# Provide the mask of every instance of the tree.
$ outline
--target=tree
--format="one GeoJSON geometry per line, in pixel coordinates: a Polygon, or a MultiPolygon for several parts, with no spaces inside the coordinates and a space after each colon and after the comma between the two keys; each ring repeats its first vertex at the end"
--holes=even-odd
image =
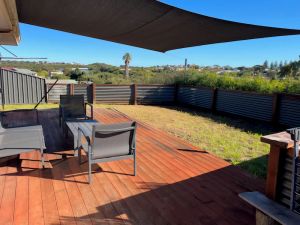
{"type": "Polygon", "coordinates": [[[264,61],[263,65],[266,70],[269,66],[269,64],[267,60],[265,60],[265,63],[264,61]]]}
{"type": "Polygon", "coordinates": [[[84,73],[85,72],[81,72],[77,67],[75,70],[70,72],[70,78],[76,80],[80,80],[81,77],[84,73]]]}
{"type": "Polygon", "coordinates": [[[129,78],[129,63],[131,62],[132,58],[130,54],[129,53],[125,53],[123,57],[123,58],[125,65],[125,77],[128,78],[129,78]]]}
{"type": "Polygon", "coordinates": [[[47,78],[49,74],[49,72],[45,70],[42,70],[38,72],[38,76],[40,77],[47,78]]]}

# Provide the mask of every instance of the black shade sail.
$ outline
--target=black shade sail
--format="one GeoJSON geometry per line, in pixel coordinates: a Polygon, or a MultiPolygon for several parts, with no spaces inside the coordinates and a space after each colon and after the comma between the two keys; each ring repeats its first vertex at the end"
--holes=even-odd
{"type": "Polygon", "coordinates": [[[170,6],[155,0],[17,0],[17,9],[20,22],[96,38],[162,52],[175,49],[209,44],[234,41],[267,37],[290,35],[300,34],[300,30],[286,29],[252,25],[228,21],[205,16],[193,13],[170,6]]]}

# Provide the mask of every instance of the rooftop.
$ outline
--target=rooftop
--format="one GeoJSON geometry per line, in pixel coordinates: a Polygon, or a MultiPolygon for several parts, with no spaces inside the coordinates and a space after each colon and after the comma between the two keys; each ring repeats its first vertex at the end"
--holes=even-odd
{"type": "MultiPolygon", "coordinates": [[[[55,109],[39,110],[40,121],[43,126],[48,151],[46,169],[40,169],[40,154],[36,151],[19,155],[22,160],[12,160],[0,166],[0,224],[63,224],[206,224],[226,224],[231,225],[254,224],[255,211],[238,197],[240,192],[257,190],[263,192],[263,183],[225,161],[207,152],[201,150],[184,141],[143,123],[139,123],[137,133],[137,177],[132,176],[132,163],[128,161],[118,161],[99,164],[93,167],[93,183],[89,185],[87,181],[87,164],[85,163],[79,166],[77,158],[73,157],[73,152],[64,138],[58,124],[58,111],[55,109]]],[[[95,109],[95,118],[103,123],[112,123],[130,120],[127,116],[114,110],[104,109],[95,109]]]]}

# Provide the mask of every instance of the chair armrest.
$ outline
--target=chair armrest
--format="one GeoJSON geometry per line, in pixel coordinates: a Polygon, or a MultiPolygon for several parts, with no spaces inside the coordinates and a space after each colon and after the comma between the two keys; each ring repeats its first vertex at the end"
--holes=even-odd
{"type": "Polygon", "coordinates": [[[85,112],[87,116],[87,110],[86,112],[87,108],[86,106],[90,106],[91,114],[90,119],[93,119],[94,118],[93,109],[93,104],[89,103],[85,103],[85,112]]]}
{"type": "Polygon", "coordinates": [[[83,135],[90,146],[91,142],[90,136],[89,136],[87,131],[83,126],[79,125],[78,130],[78,140],[81,146],[81,135],[83,135]]]}
{"type": "Polygon", "coordinates": [[[128,128],[112,129],[98,130],[94,131],[101,134],[112,134],[117,133],[130,131],[135,129],[134,127],[130,127],[128,128]]]}

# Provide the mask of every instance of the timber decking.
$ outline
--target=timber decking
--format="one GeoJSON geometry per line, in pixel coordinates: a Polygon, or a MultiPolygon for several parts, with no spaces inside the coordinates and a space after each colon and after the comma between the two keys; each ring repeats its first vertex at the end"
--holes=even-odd
{"type": "MultiPolygon", "coordinates": [[[[211,154],[200,150],[188,143],[157,129],[144,124],[139,123],[137,131],[137,177],[132,176],[132,162],[128,160],[104,163],[94,166],[93,182],[91,185],[87,184],[87,164],[78,165],[77,159],[72,156],[73,152],[66,141],[58,125],[58,110],[42,110],[39,115],[44,128],[47,150],[52,153],[46,154],[46,169],[40,169],[40,156],[38,151],[23,154],[19,157],[23,160],[12,160],[0,166],[0,225],[18,224],[23,225],[46,224],[52,225],[65,224],[136,224],[146,225],[155,224],[209,225],[216,224],[232,225],[255,224],[255,211],[238,197],[239,193],[247,191],[263,191],[263,183],[255,179],[223,160],[211,154]]],[[[113,110],[95,109],[95,118],[104,123],[111,123],[129,120],[124,115],[113,110]]]]}

